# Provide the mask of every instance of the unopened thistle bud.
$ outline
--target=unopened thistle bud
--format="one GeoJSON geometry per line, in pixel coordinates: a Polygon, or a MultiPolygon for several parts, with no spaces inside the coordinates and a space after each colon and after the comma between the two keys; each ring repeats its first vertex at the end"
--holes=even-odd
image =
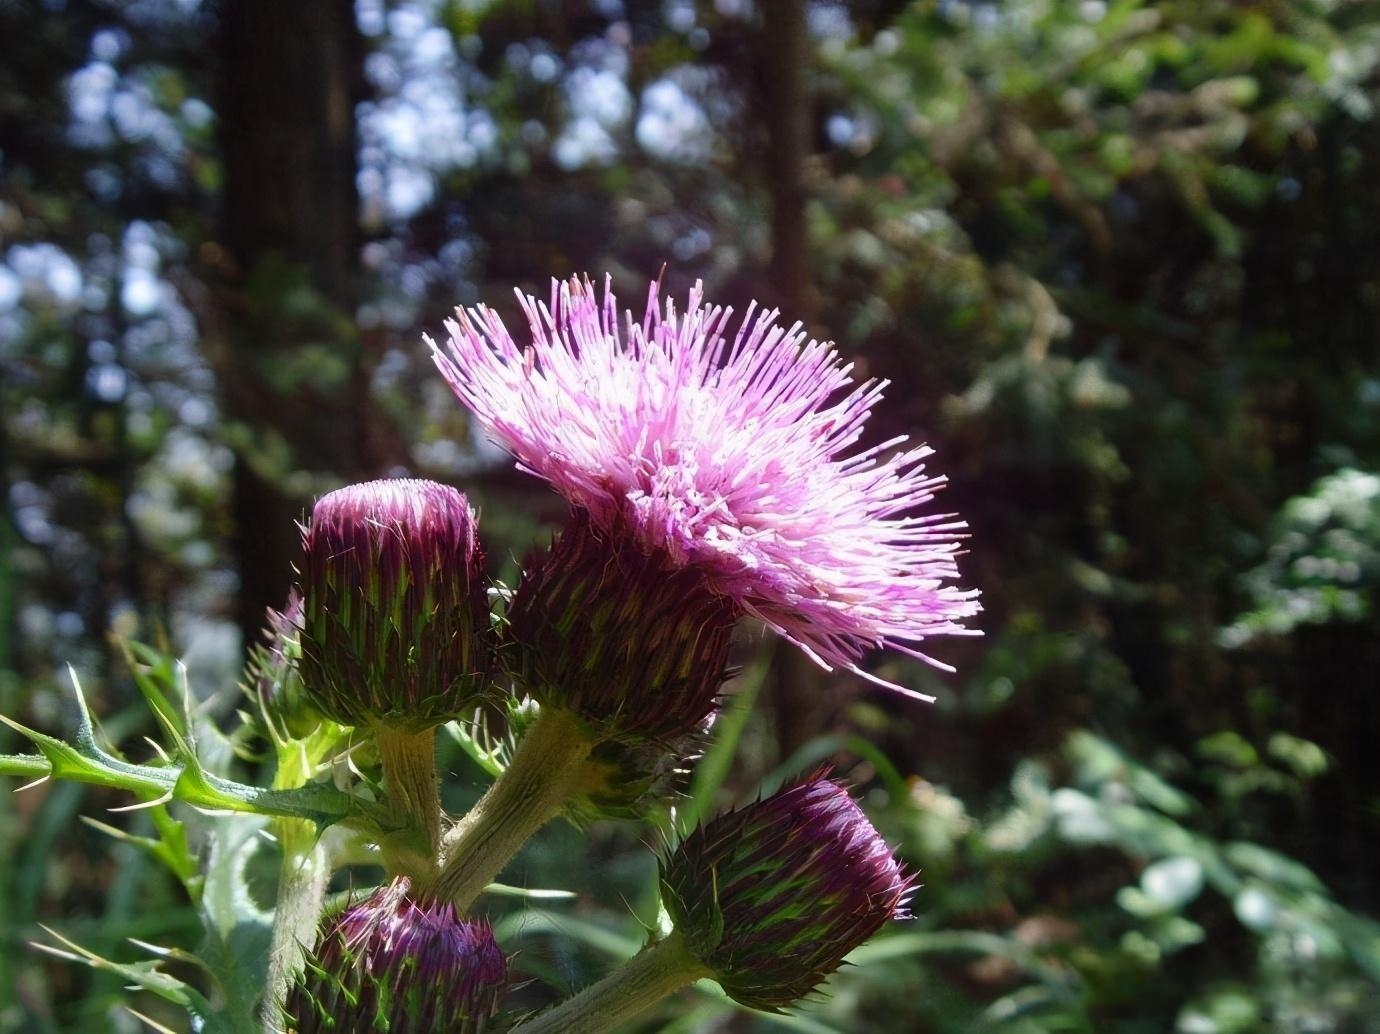
{"type": "Polygon", "coordinates": [[[394,1034],[429,1034],[433,1031],[480,1034],[498,1014],[508,986],[508,963],[486,920],[462,918],[452,904],[413,898],[407,880],[399,878],[349,908],[324,930],[303,974],[289,992],[284,1007],[285,1029],[296,1034],[384,1031],[394,1034]]]}
{"type": "Polygon", "coordinates": [[[483,552],[478,540],[475,514],[460,491],[426,480],[383,480],[351,486],[328,494],[316,502],[310,524],[304,528],[303,613],[301,637],[303,681],[323,713],[349,726],[373,723],[414,730],[431,728],[470,708],[484,692],[493,663],[483,552]]]}
{"type": "Polygon", "coordinates": [[[690,835],[660,867],[663,904],[691,953],[709,968],[729,996],[743,1005],[775,1012],[805,997],[842,964],[844,957],[893,918],[906,918],[905,902],[915,884],[845,789],[820,773],[766,798],[713,820],[690,835]]]}
{"type": "Polygon", "coordinates": [[[321,723],[322,715],[305,693],[299,672],[300,648],[299,634],[302,617],[302,601],[299,593],[293,589],[283,610],[268,609],[266,626],[262,633],[262,642],[252,647],[246,689],[257,705],[257,712],[282,735],[297,738],[307,737],[321,723]]]}
{"type": "Polygon", "coordinates": [[[583,510],[576,510],[551,546],[529,563],[508,613],[508,635],[513,645],[513,662],[530,693],[545,707],[569,710],[591,724],[601,739],[670,742],[697,731],[715,711],[727,668],[729,641],[739,609],[730,598],[714,592],[698,570],[674,565],[662,552],[644,553],[632,536],[600,532],[583,510]]]}

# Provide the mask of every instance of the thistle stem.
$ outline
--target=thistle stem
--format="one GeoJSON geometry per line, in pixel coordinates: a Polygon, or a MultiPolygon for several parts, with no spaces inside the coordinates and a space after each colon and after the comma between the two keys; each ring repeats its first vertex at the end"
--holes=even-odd
{"type": "Polygon", "coordinates": [[[261,1007],[265,1030],[279,1030],[282,1025],[281,1008],[291,984],[303,968],[304,952],[315,943],[318,924],[331,872],[330,862],[325,848],[318,841],[313,824],[307,820],[282,818],[277,821],[277,832],[283,852],[270,947],[266,994],[261,1007]]]}
{"type": "Polygon", "coordinates": [[[391,803],[402,812],[403,828],[382,845],[389,868],[413,878],[424,880],[434,871],[440,840],[441,809],[435,759],[435,729],[415,733],[381,723],[374,726],[383,773],[384,785],[391,803]]]}
{"type": "Polygon", "coordinates": [[[701,978],[712,976],[712,972],[692,955],[678,931],[645,949],[619,969],[572,997],[513,1029],[512,1034],[559,1034],[572,1031],[593,1034],[616,1029],[663,999],[701,978]]]}
{"type": "Polygon", "coordinates": [[[579,721],[568,712],[557,709],[543,710],[525,733],[509,763],[477,804],[443,839],[441,872],[429,890],[437,897],[451,900],[464,912],[531,836],[559,813],[572,797],[587,787],[595,770],[587,758],[596,743],[585,736],[579,721]]]}

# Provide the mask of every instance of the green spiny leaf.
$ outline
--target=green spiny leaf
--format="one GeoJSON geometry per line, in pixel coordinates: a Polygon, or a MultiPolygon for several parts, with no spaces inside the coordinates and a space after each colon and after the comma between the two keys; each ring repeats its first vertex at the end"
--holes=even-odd
{"type": "Polygon", "coordinates": [[[116,638],[116,643],[138,688],[163,729],[178,737],[184,737],[189,730],[185,715],[173,703],[173,695],[176,691],[177,668],[164,653],[139,642],[116,638]]]}
{"type": "Polygon", "coordinates": [[[55,946],[34,942],[33,947],[55,957],[84,964],[94,969],[117,974],[133,984],[185,1009],[201,1031],[207,1034],[247,1034],[254,1029],[232,1024],[195,988],[158,968],[164,958],[200,963],[199,959],[186,953],[135,942],[140,947],[159,956],[149,962],[117,963],[99,956],[46,927],[40,927],[59,944],[55,946]]]}
{"type": "MultiPolygon", "coordinates": [[[[183,762],[157,766],[132,764],[107,752],[99,743],[84,695],[74,671],[72,677],[79,716],[73,744],[28,728],[1,715],[3,721],[34,743],[49,764],[51,777],[108,786],[129,791],[148,801],[181,800],[201,809],[275,815],[307,819],[323,827],[352,815],[363,817],[367,804],[333,787],[315,783],[294,790],[267,790],[214,776],[204,770],[189,743],[171,723],[165,723],[165,731],[174,744],[178,761],[183,762]]],[[[34,771],[33,760],[22,767],[34,771]]]]}
{"type": "Polygon", "coordinates": [[[207,860],[201,911],[206,936],[199,948],[199,956],[215,974],[226,997],[225,1013],[234,1019],[237,1030],[258,1030],[257,1003],[264,990],[273,917],[256,898],[250,883],[256,859],[268,846],[261,836],[264,820],[239,816],[211,819],[210,851],[207,860]]]}
{"type": "MultiPolygon", "coordinates": [[[[173,821],[172,825],[181,833],[180,844],[176,836],[170,838],[166,833],[157,839],[133,834],[87,816],[81,816],[81,820],[89,826],[114,838],[135,847],[161,863],[175,875],[186,886],[198,876],[197,862],[187,849],[185,834],[180,823],[173,821]]],[[[158,806],[150,811],[166,812],[165,808],[158,806]]]]}

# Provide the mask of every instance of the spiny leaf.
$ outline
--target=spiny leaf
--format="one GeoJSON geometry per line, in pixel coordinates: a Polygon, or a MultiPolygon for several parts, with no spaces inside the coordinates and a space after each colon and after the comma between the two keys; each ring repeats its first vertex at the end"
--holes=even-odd
{"type": "Polygon", "coordinates": [[[189,728],[187,718],[172,701],[171,694],[176,684],[176,669],[165,654],[146,645],[132,640],[116,639],[116,643],[138,688],[163,729],[178,737],[186,736],[189,728]]]}
{"type": "MultiPolygon", "coordinates": [[[[149,802],[175,798],[207,811],[228,811],[305,818],[322,828],[351,815],[363,817],[370,805],[328,785],[312,784],[294,790],[267,790],[214,776],[203,769],[192,747],[172,721],[163,725],[175,747],[174,764],[136,765],[110,754],[101,746],[75,671],[71,673],[79,717],[73,743],[68,743],[1,716],[1,720],[34,743],[48,763],[52,777],[124,789],[149,802]]],[[[25,764],[25,769],[34,770],[34,759],[25,764]]],[[[376,822],[379,817],[375,808],[371,816],[376,822]]]]}
{"type": "Polygon", "coordinates": [[[206,935],[198,949],[199,958],[214,972],[225,998],[224,1013],[233,1019],[238,1029],[257,1029],[256,1013],[259,999],[265,988],[273,915],[257,900],[251,886],[255,859],[265,847],[260,835],[265,826],[264,820],[236,816],[230,819],[211,819],[210,853],[206,860],[204,892],[199,905],[206,935]]]}
{"type": "Polygon", "coordinates": [[[167,771],[144,766],[131,765],[109,755],[95,745],[94,736],[79,730],[78,741],[84,745],[73,745],[30,729],[4,716],[0,716],[0,720],[27,738],[37,747],[49,764],[51,777],[99,784],[127,790],[147,799],[157,799],[172,785],[167,771]]]}
{"type": "Polygon", "coordinates": [[[160,829],[160,839],[136,835],[87,816],[81,816],[81,821],[93,828],[143,851],[166,867],[186,886],[198,878],[197,862],[188,850],[184,830],[181,824],[174,821],[171,827],[165,826],[160,829]]]}
{"type": "Polygon", "coordinates": [[[130,963],[117,963],[95,954],[47,927],[41,927],[46,934],[58,942],[58,946],[34,942],[33,947],[53,956],[87,965],[94,969],[114,973],[128,980],[133,984],[185,1009],[195,1022],[197,1029],[208,1034],[248,1034],[246,1028],[228,1023],[197,989],[158,968],[163,957],[200,964],[200,960],[184,952],[160,948],[140,942],[131,942],[159,957],[150,961],[130,963]]]}
{"type": "Polygon", "coordinates": [[[311,784],[294,790],[272,790],[243,784],[215,776],[205,771],[194,756],[187,756],[173,787],[174,796],[200,809],[213,812],[237,812],[305,818],[322,827],[332,824],[355,810],[356,799],[340,790],[321,784],[311,784]]]}

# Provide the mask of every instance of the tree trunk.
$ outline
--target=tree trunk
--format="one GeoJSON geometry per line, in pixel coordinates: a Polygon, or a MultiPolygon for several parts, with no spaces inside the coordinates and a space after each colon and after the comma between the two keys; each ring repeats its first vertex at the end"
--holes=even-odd
{"type": "Polygon", "coordinates": [[[365,448],[367,373],[353,324],[357,229],[355,105],[361,89],[363,47],[356,28],[352,0],[226,0],[219,7],[219,134],[225,169],[220,230],[225,244],[227,334],[212,358],[220,380],[227,433],[236,453],[233,487],[234,550],[241,578],[239,622],[247,637],[262,627],[265,607],[283,604],[299,547],[295,521],[302,520],[312,494],[330,481],[321,475],[355,476],[371,467],[365,448]]]}
{"type": "Polygon", "coordinates": [[[805,165],[810,149],[811,111],[807,81],[810,56],[805,0],[771,0],[763,5],[763,30],[759,54],[769,146],[765,164],[771,196],[772,288],[788,323],[806,317],[806,295],[808,286],[805,165]]]}
{"type": "MultiPolygon", "coordinates": [[[[786,325],[799,319],[809,324],[806,207],[806,165],[811,143],[811,107],[807,80],[811,55],[804,0],[770,0],[762,5],[763,20],[758,59],[768,143],[764,166],[771,199],[771,240],[770,301],[780,307],[786,325]]],[[[827,697],[821,690],[827,675],[798,651],[787,651],[778,662],[773,695],[778,745],[782,758],[791,754],[817,732],[822,722],[819,702],[827,697]]]]}

